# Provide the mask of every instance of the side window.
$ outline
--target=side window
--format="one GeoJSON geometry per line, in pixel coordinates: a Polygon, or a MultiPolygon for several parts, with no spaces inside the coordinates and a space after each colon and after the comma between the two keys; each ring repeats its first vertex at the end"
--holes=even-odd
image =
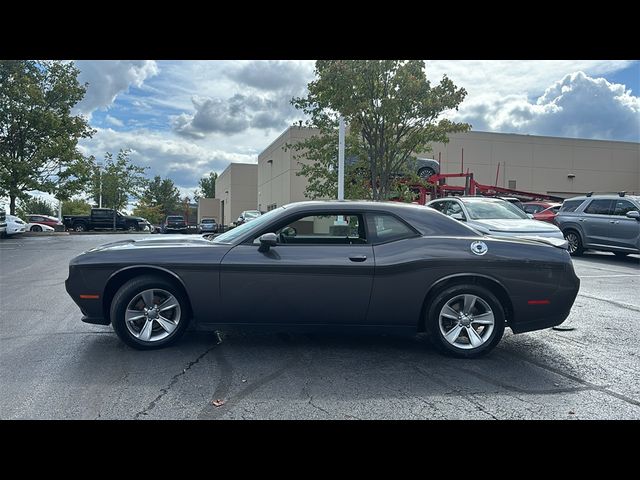
{"type": "Polygon", "coordinates": [[[278,237],[278,243],[295,245],[306,244],[339,245],[362,244],[367,243],[366,232],[362,215],[356,214],[345,214],[341,215],[331,214],[318,214],[299,218],[278,229],[275,233],[278,237]]]}
{"type": "Polygon", "coordinates": [[[444,210],[447,202],[436,202],[428,206],[430,206],[431,207],[442,213],[444,213],[444,210]]]}
{"type": "Polygon", "coordinates": [[[564,201],[560,209],[561,212],[573,212],[585,201],[583,200],[571,200],[569,201],[564,201]]]}
{"type": "Polygon", "coordinates": [[[540,212],[542,209],[542,207],[538,205],[524,205],[524,211],[527,213],[534,214],[540,212]]]}
{"type": "Polygon", "coordinates": [[[624,216],[627,212],[632,211],[636,211],[640,210],[640,209],[630,202],[626,200],[616,200],[614,207],[613,215],[617,215],[624,216]]]}
{"type": "Polygon", "coordinates": [[[591,202],[584,211],[585,213],[590,214],[597,214],[606,215],[610,214],[611,206],[613,201],[609,199],[596,199],[591,201],[591,202]]]}
{"type": "Polygon", "coordinates": [[[448,208],[446,213],[450,216],[456,215],[458,217],[464,218],[464,213],[459,203],[455,202],[448,202],[448,208]]]}
{"type": "Polygon", "coordinates": [[[392,215],[377,213],[367,214],[368,226],[370,232],[375,232],[375,239],[376,243],[384,243],[412,237],[416,236],[416,232],[403,222],[392,215]]]}

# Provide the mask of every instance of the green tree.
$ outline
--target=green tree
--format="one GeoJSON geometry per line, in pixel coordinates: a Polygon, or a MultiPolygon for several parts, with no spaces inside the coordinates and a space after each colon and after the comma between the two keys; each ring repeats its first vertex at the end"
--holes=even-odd
{"type": "Polygon", "coordinates": [[[87,85],[81,85],[78,81],[79,70],[71,63],[55,61],[1,60],[0,65],[0,195],[9,196],[11,215],[15,212],[17,198],[25,195],[29,191],[37,190],[54,194],[58,199],[65,200],[86,187],[91,171],[91,159],[83,156],[77,147],[78,140],[92,136],[95,131],[90,128],[86,119],[80,115],[72,115],[72,108],[84,97],[87,85]]]}
{"type": "Polygon", "coordinates": [[[215,183],[219,175],[215,172],[211,172],[207,175],[206,175],[199,180],[199,185],[194,196],[194,200],[198,200],[200,198],[215,198],[215,183]]]}
{"type": "Polygon", "coordinates": [[[470,125],[439,118],[442,113],[457,108],[466,96],[466,90],[457,87],[446,75],[435,87],[426,79],[424,61],[378,60],[323,60],[315,62],[316,79],[309,83],[307,96],[294,98],[291,103],[309,117],[304,125],[320,129],[320,134],[287,147],[293,149],[298,159],[307,158],[310,162],[302,161],[300,174],[308,177],[309,183],[305,194],[312,198],[331,196],[337,191],[337,157],[338,119],[341,114],[349,127],[346,139],[346,156],[356,158],[356,165],[346,168],[346,176],[352,176],[350,181],[345,180],[345,193],[361,192],[364,184],[370,191],[370,199],[381,200],[389,198],[396,188],[395,174],[409,172],[418,152],[430,151],[430,142],[448,142],[448,133],[470,130],[470,125]],[[366,175],[366,183],[361,182],[366,175]]]}
{"type": "Polygon", "coordinates": [[[91,205],[83,199],[70,199],[62,203],[62,215],[89,215],[91,211],[91,205]]]}
{"type": "Polygon", "coordinates": [[[52,216],[56,216],[53,205],[42,198],[35,197],[28,195],[30,196],[21,197],[16,207],[17,216],[24,219],[28,214],[38,214],[52,216]]]}
{"type": "MultiPolygon", "coordinates": [[[[149,181],[142,194],[138,203],[138,208],[147,209],[151,208],[159,211],[160,217],[169,215],[171,211],[175,210],[180,200],[180,195],[179,191],[172,180],[168,178],[163,179],[159,176],[155,176],[153,180],[149,181]]],[[[139,215],[148,218],[143,215],[139,215]]]]}
{"type": "Polygon", "coordinates": [[[121,210],[128,204],[131,197],[139,198],[143,193],[148,181],[144,174],[147,167],[141,167],[132,163],[129,158],[130,150],[121,149],[115,158],[109,151],[105,155],[104,164],[101,170],[94,164],[90,190],[91,197],[97,205],[102,191],[102,207],[121,210]]]}
{"type": "Polygon", "coordinates": [[[157,225],[161,223],[165,217],[165,215],[162,209],[162,205],[152,205],[147,203],[145,199],[140,199],[137,203],[133,211],[133,214],[139,216],[148,220],[152,224],[157,225]]]}

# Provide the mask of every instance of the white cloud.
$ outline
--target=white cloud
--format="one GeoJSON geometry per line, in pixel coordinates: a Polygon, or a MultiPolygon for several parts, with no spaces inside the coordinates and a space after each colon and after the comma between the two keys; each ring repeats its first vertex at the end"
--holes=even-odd
{"type": "Polygon", "coordinates": [[[510,132],[567,137],[640,141],[640,97],[633,96],[623,85],[611,83],[603,78],[593,78],[583,72],[576,72],[567,75],[544,90],[535,102],[530,101],[525,94],[512,94],[503,96],[494,94],[468,100],[454,118],[472,123],[474,130],[510,132]]]}
{"type": "Polygon", "coordinates": [[[171,178],[177,186],[186,189],[194,189],[201,177],[212,170],[219,173],[232,162],[257,163],[257,154],[236,153],[213,148],[209,145],[204,146],[176,136],[167,132],[156,132],[143,129],[131,131],[116,131],[108,127],[107,129],[98,129],[92,140],[82,140],[80,147],[84,154],[92,154],[98,159],[103,158],[106,151],[117,153],[122,147],[131,149],[130,159],[139,166],[151,167],[147,172],[149,176],[158,175],[171,178]]]}
{"type": "Polygon", "coordinates": [[[88,81],[89,85],[85,97],[76,107],[79,112],[89,115],[96,109],[109,107],[119,94],[127,91],[131,85],[141,87],[146,79],[159,74],[159,69],[155,61],[145,60],[140,61],[120,60],[104,60],[100,61],[90,60],[78,60],[75,62],[80,71],[79,80],[82,84],[88,81]]]}
{"type": "Polygon", "coordinates": [[[110,115],[107,115],[105,118],[105,122],[118,127],[123,127],[124,125],[124,123],[120,120],[110,115]]]}

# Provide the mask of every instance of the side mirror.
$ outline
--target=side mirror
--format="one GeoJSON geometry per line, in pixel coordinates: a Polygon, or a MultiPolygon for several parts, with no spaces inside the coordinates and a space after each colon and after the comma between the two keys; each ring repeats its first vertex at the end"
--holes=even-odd
{"type": "Polygon", "coordinates": [[[638,211],[633,210],[626,213],[626,217],[631,218],[638,220],[640,220],[640,212],[638,211]]]}
{"type": "Polygon", "coordinates": [[[459,212],[460,213],[455,213],[451,215],[451,218],[453,218],[460,221],[466,221],[466,219],[463,213],[459,212]]]}
{"type": "Polygon", "coordinates": [[[259,237],[260,245],[257,251],[264,253],[268,251],[271,247],[275,247],[277,244],[277,235],[274,233],[265,233],[259,237]]]}
{"type": "Polygon", "coordinates": [[[527,213],[527,217],[528,215],[529,219],[533,219],[534,217],[534,215],[530,213],[527,213]]]}

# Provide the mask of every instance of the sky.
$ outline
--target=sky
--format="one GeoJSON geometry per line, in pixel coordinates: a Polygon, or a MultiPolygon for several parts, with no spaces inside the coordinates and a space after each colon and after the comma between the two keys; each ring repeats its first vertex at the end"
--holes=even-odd
{"type": "MultiPolygon", "coordinates": [[[[210,171],[221,172],[231,162],[256,163],[258,155],[290,125],[304,117],[289,104],[292,97],[304,95],[306,86],[314,77],[314,61],[128,61],[74,61],[80,70],[80,81],[89,83],[86,96],[75,109],[89,118],[91,124],[97,131],[93,138],[81,141],[80,149],[101,159],[106,151],[116,152],[121,148],[131,148],[131,159],[137,164],[150,167],[147,173],[171,178],[183,193],[192,196],[199,179],[210,171]]],[[[444,74],[469,93],[458,111],[446,112],[445,117],[470,123],[473,130],[482,131],[640,142],[640,61],[604,60],[536,61],[426,60],[426,75],[432,84],[437,84],[444,74]]]]}

